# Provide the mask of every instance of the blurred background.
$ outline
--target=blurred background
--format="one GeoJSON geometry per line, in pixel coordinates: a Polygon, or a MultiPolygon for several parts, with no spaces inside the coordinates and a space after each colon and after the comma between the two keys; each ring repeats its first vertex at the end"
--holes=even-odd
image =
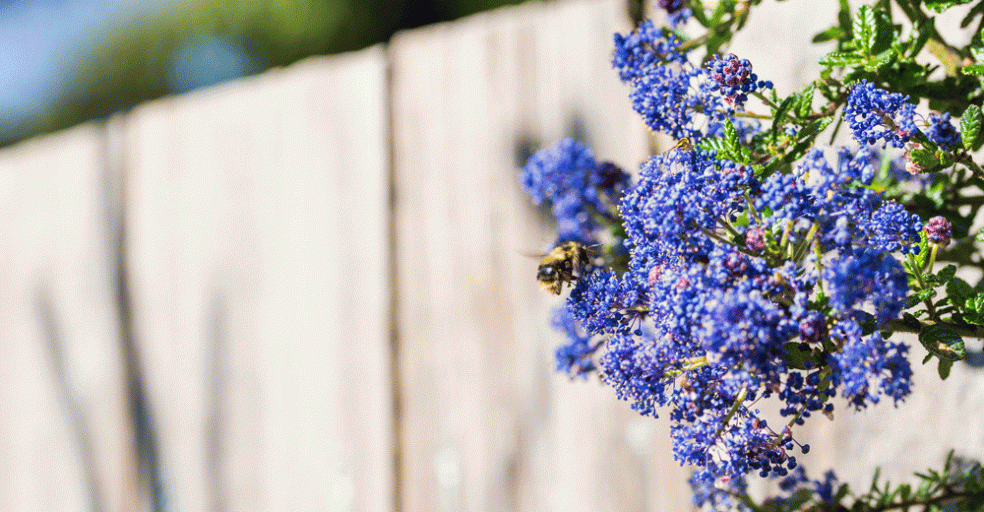
{"type": "Polygon", "coordinates": [[[136,105],[141,102],[164,95],[184,92],[291,63],[308,56],[330,54],[359,49],[388,39],[395,31],[461,17],[521,0],[0,0],[0,146],[34,135],[54,131],[136,105]]]}

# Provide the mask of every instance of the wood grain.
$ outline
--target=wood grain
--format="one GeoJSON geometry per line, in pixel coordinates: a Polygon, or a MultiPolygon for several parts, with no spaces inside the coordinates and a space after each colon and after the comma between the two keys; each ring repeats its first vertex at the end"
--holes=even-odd
{"type": "Polygon", "coordinates": [[[545,218],[521,192],[516,174],[529,152],[567,135],[587,140],[600,156],[630,169],[638,168],[647,146],[646,134],[610,64],[613,32],[627,27],[619,1],[595,1],[527,5],[398,35],[391,44],[397,257],[397,308],[402,419],[400,427],[403,510],[440,510],[675,510],[687,507],[686,473],[671,462],[666,425],[640,417],[598,382],[574,383],[554,373],[553,350],[560,340],[548,327],[550,310],[560,302],[543,294],[533,281],[537,262],[522,255],[544,250],[555,236],[545,218]]]}
{"type": "Polygon", "coordinates": [[[127,121],[128,217],[130,259],[140,349],[159,443],[167,502],[180,510],[387,510],[392,508],[392,447],[389,354],[387,204],[388,194],[384,54],[379,47],[340,57],[315,59],[202,93],[159,101],[138,109],[127,121]]]}
{"type": "Polygon", "coordinates": [[[120,340],[115,302],[114,237],[108,214],[112,199],[104,133],[100,125],[92,123],[49,137],[26,142],[5,150],[0,156],[0,276],[0,368],[0,493],[0,510],[141,510],[135,500],[135,470],[120,356],[120,340]]]}

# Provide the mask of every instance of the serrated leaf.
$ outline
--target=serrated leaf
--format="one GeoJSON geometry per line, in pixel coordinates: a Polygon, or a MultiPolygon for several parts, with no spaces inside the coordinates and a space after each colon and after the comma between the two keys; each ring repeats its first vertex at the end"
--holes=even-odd
{"type": "Polygon", "coordinates": [[[977,76],[984,75],[984,65],[978,65],[973,65],[965,66],[961,68],[962,73],[966,75],[977,76]]]}
{"type": "Polygon", "coordinates": [[[913,162],[925,169],[932,169],[939,165],[939,161],[936,157],[935,152],[924,148],[919,148],[910,150],[910,156],[913,162]]]}
{"type": "Polygon", "coordinates": [[[714,137],[712,138],[703,138],[698,144],[699,147],[707,151],[713,151],[719,154],[728,153],[726,142],[723,138],[714,137]]]}
{"type": "Polygon", "coordinates": [[[965,311],[977,313],[979,314],[984,313],[984,292],[978,292],[965,300],[964,307],[965,311]]]}
{"type": "Polygon", "coordinates": [[[948,360],[940,359],[938,363],[938,372],[940,376],[941,380],[946,380],[949,376],[953,365],[953,361],[948,360]]]}
{"type": "Polygon", "coordinates": [[[875,39],[875,26],[876,22],[874,12],[871,7],[865,5],[860,7],[852,23],[854,41],[858,48],[862,50],[866,55],[870,55],[875,39]]]}
{"type": "Polygon", "coordinates": [[[812,112],[812,107],[814,95],[816,87],[815,83],[811,83],[805,86],[797,104],[797,114],[802,117],[809,116],[812,112]]]}
{"type": "Polygon", "coordinates": [[[927,350],[940,359],[950,360],[951,361],[965,358],[966,353],[962,337],[957,334],[947,326],[940,324],[932,324],[924,327],[918,336],[920,342],[927,350]]]}
{"type": "Polygon", "coordinates": [[[984,61],[984,47],[978,46],[980,45],[976,45],[969,48],[971,55],[976,62],[980,62],[984,61]]]}
{"type": "Polygon", "coordinates": [[[737,131],[729,117],[724,122],[724,139],[727,150],[734,155],[740,154],[740,148],[741,150],[740,142],[737,131]]]}
{"type": "Polygon", "coordinates": [[[866,71],[874,72],[877,71],[892,60],[894,54],[891,50],[887,50],[881,53],[880,53],[874,58],[864,62],[863,66],[866,71]]]}
{"type": "Polygon", "coordinates": [[[820,59],[819,63],[824,66],[854,66],[862,64],[866,60],[864,56],[853,52],[839,52],[835,51],[828,54],[820,59]]]}
{"type": "Polygon", "coordinates": [[[980,107],[971,104],[964,112],[960,120],[960,127],[962,143],[965,149],[971,149],[975,140],[980,132],[982,121],[982,113],[980,107]]]}

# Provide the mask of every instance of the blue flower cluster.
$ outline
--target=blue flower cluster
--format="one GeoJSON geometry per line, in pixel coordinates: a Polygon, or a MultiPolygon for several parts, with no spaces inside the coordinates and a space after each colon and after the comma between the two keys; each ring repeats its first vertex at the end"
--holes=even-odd
{"type": "MultiPolygon", "coordinates": [[[[755,75],[744,76],[744,69],[740,64],[732,75],[721,75],[725,83],[738,79],[733,86],[722,86],[712,75],[712,68],[691,65],[686,54],[679,49],[681,43],[674,34],[657,28],[648,20],[628,35],[615,34],[615,50],[613,56],[613,65],[618,70],[622,81],[632,85],[630,96],[634,108],[652,130],[666,133],[678,139],[686,137],[697,140],[721,129],[723,121],[742,109],[747,94],[763,88],[772,88],[772,82],[756,80],[755,75]]],[[[724,62],[722,70],[730,64],[724,62]]]]}
{"type": "MultiPolygon", "coordinates": [[[[839,480],[833,471],[827,471],[822,480],[811,480],[801,466],[779,481],[780,494],[762,503],[769,510],[787,510],[793,500],[797,503],[802,503],[805,495],[822,504],[833,510],[829,506],[834,504],[834,499],[839,487],[839,480]]],[[[705,510],[726,510],[740,512],[750,512],[751,509],[734,496],[746,494],[747,485],[743,482],[730,482],[726,479],[710,479],[696,472],[689,481],[693,494],[693,504],[705,510]]]]}
{"type": "Polygon", "coordinates": [[[630,270],[619,278],[611,274],[579,280],[567,304],[588,331],[611,336],[600,360],[607,381],[640,412],[654,415],[658,407],[670,407],[677,460],[698,466],[710,477],[738,478],[753,470],[765,475],[783,475],[796,464],[788,451],[794,444],[772,429],[749,404],[773,395],[784,401],[790,428],[814,412],[832,409],[826,399],[838,392],[859,408],[878,401],[880,394],[899,401],[908,393],[911,374],[904,356],[906,347],[865,330],[865,306],[873,306],[879,326],[899,315],[909,288],[903,268],[890,254],[916,247],[921,226],[919,219],[867,187],[874,176],[874,154],[841,150],[838,165],[830,165],[820,150],[812,151],[792,175],[774,174],[760,182],[749,167],[719,160],[708,152],[680,150],[653,157],[643,168],[641,180],[620,203],[631,256],[630,270]],[[625,328],[623,319],[643,307],[650,312],[646,330],[625,328]],[[793,361],[791,343],[801,359],[793,361]]]}
{"type": "Polygon", "coordinates": [[[863,80],[851,89],[843,114],[856,139],[863,144],[873,145],[879,140],[883,140],[885,145],[889,144],[897,148],[902,148],[917,131],[914,119],[916,105],[908,102],[909,97],[899,93],[892,93],[878,88],[867,80],[863,80]]]}
{"type": "Polygon", "coordinates": [[[608,383],[641,414],[656,416],[658,408],[669,407],[676,459],[699,468],[698,477],[709,480],[726,477],[738,484],[747,472],[784,477],[797,466],[791,429],[817,412],[832,412],[828,398],[839,393],[858,409],[877,402],[884,396],[898,402],[909,393],[911,378],[905,345],[882,338],[869,323],[882,327],[901,313],[908,290],[906,274],[891,253],[913,250],[923,229],[920,220],[869,188],[875,174],[875,155],[869,150],[840,150],[834,166],[819,148],[809,153],[791,175],[776,173],[760,180],[750,167],[718,159],[711,152],[679,149],[651,158],[642,169],[640,182],[628,190],[619,204],[631,258],[626,273],[597,269],[579,279],[555,324],[568,335],[569,343],[558,350],[558,368],[576,376],[600,367],[608,383]],[[771,396],[783,402],[784,426],[774,430],[752,404],[771,396]]]}
{"type": "MultiPolygon", "coordinates": [[[[920,219],[874,189],[877,155],[870,149],[810,150],[790,172],[761,173],[763,168],[720,159],[716,153],[684,146],[648,159],[635,185],[619,170],[604,171],[587,148],[569,140],[533,156],[519,177],[535,202],[550,201],[561,226],[561,239],[594,242],[601,224],[620,223],[629,255],[625,268],[584,268],[554,323],[569,339],[557,352],[558,369],[578,377],[594,370],[641,414],[655,416],[663,408],[671,420],[675,459],[697,468],[693,481],[707,489],[723,482],[740,490],[748,473],[802,481],[794,452],[810,450],[796,441],[792,431],[816,413],[832,414],[831,397],[842,396],[857,410],[885,399],[904,400],[912,385],[906,345],[878,334],[904,309],[909,291],[906,273],[893,254],[917,252],[923,226],[920,219]],[[770,423],[754,405],[767,398],[781,402],[781,421],[770,423]]],[[[721,132],[725,119],[740,127],[742,141],[754,136],[760,128],[733,117],[742,106],[737,96],[772,84],[756,81],[749,63],[730,56],[705,68],[692,68],[674,35],[657,29],[649,21],[628,35],[615,35],[614,65],[631,88],[632,103],[651,129],[698,140],[721,132]]],[[[907,98],[861,83],[852,90],[847,118],[858,139],[869,143],[879,139],[901,147],[916,130],[907,98]]],[[[700,499],[714,501],[718,495],[706,491],[700,499]]]]}
{"type": "Polygon", "coordinates": [[[593,152],[582,143],[567,138],[551,148],[539,151],[532,156],[520,174],[519,179],[524,189],[536,203],[549,202],[559,225],[558,242],[573,241],[588,244],[596,243],[600,219],[614,222],[616,214],[614,210],[619,198],[630,182],[630,176],[612,162],[596,162],[593,152]]]}

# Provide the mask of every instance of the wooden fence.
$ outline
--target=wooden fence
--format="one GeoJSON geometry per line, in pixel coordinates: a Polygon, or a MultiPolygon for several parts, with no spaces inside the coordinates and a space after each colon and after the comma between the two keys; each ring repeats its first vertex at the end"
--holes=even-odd
{"type": "MultiPolygon", "coordinates": [[[[634,169],[654,146],[610,67],[611,33],[629,28],[622,0],[587,0],[519,6],[401,34],[384,47],[304,62],[203,92],[153,102],[123,115],[0,151],[0,511],[181,511],[311,510],[424,511],[669,511],[689,509],[686,472],[672,461],[666,422],[639,417],[597,382],[573,383],[553,372],[552,352],[559,339],[548,327],[549,312],[557,303],[534,284],[536,261],[523,257],[553,239],[549,222],[521,193],[515,175],[529,151],[569,134],[587,140],[600,156],[634,169]]],[[[896,480],[911,470],[938,463],[948,445],[969,456],[984,456],[984,388],[981,371],[964,364],[942,385],[930,370],[919,368],[916,395],[898,410],[887,406],[819,423],[803,437],[815,445],[808,464],[836,467],[846,479],[859,482],[878,463],[896,480]]],[[[835,5],[765,4],[735,46],[784,91],[809,75],[803,68],[826,50],[807,46],[809,29],[834,18],[835,5]]]]}

